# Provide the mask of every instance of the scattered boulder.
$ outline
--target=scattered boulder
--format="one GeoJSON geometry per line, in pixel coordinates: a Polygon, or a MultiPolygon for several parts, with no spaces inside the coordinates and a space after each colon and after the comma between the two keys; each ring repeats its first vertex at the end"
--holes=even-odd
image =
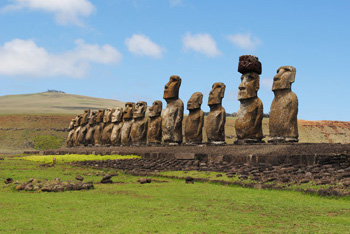
{"type": "Polygon", "coordinates": [[[74,178],[79,181],[83,181],[84,179],[85,178],[79,175],[78,175],[74,178]]]}
{"type": "Polygon", "coordinates": [[[139,179],[138,180],[138,181],[140,184],[151,183],[151,179],[149,178],[141,178],[139,179]]]}
{"type": "Polygon", "coordinates": [[[7,178],[4,180],[5,184],[9,184],[13,182],[13,179],[11,178],[7,178]]]}
{"type": "Polygon", "coordinates": [[[185,179],[186,184],[194,184],[194,178],[189,176],[188,175],[185,179]]]}
{"type": "Polygon", "coordinates": [[[4,160],[4,158],[2,157],[0,157],[0,160],[4,160]]]}
{"type": "Polygon", "coordinates": [[[60,192],[76,190],[85,190],[94,189],[94,187],[93,182],[89,182],[83,183],[80,181],[75,182],[67,181],[63,182],[61,181],[57,178],[51,181],[46,180],[42,182],[36,180],[36,179],[32,178],[27,182],[22,183],[16,186],[16,190],[21,191],[19,190],[29,191],[33,191],[52,192],[60,192]]]}
{"type": "Polygon", "coordinates": [[[103,179],[102,177],[101,183],[105,184],[112,183],[114,182],[110,179],[114,176],[109,174],[104,176],[103,175],[103,179]]]}

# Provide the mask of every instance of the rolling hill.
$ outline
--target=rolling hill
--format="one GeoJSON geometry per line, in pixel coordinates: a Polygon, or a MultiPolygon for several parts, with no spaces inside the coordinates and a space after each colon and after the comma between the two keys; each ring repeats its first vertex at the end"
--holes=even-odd
{"type": "Polygon", "coordinates": [[[0,114],[69,114],[75,114],[83,112],[84,109],[90,109],[95,110],[100,108],[117,107],[124,107],[124,102],[108,99],[97,98],[85,96],[70,94],[55,92],[43,92],[41,93],[28,94],[16,95],[12,95],[0,96],[0,114]]]}

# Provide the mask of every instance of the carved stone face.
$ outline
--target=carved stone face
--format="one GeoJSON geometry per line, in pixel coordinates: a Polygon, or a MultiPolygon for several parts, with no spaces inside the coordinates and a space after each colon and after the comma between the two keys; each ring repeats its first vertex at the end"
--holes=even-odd
{"type": "Polygon", "coordinates": [[[75,119],[75,122],[74,127],[76,127],[80,126],[81,118],[82,120],[82,115],[77,115],[75,119]]]}
{"type": "Polygon", "coordinates": [[[97,113],[96,112],[92,112],[89,118],[88,124],[91,125],[95,124],[96,123],[96,119],[97,113]]]}
{"type": "Polygon", "coordinates": [[[147,108],[147,102],[141,101],[140,101],[136,103],[133,115],[133,118],[141,118],[145,117],[145,113],[147,108]]]}
{"type": "Polygon", "coordinates": [[[113,114],[114,110],[115,109],[109,108],[105,111],[103,118],[103,122],[106,123],[111,122],[112,112],[113,114]]]}
{"type": "Polygon", "coordinates": [[[133,115],[135,104],[132,102],[127,102],[125,105],[125,106],[123,114],[123,119],[130,119],[134,116],[133,115]]]}
{"type": "Polygon", "coordinates": [[[112,114],[111,120],[113,123],[122,121],[123,115],[123,108],[119,107],[118,106],[112,114]]]}
{"type": "Polygon", "coordinates": [[[259,76],[257,73],[251,72],[250,73],[246,73],[241,76],[241,82],[239,86],[238,96],[238,100],[242,100],[251,98],[256,97],[257,97],[257,92],[259,89],[259,76]]]}
{"type": "Polygon", "coordinates": [[[77,120],[73,119],[72,119],[70,123],[68,128],[69,130],[74,128],[75,122],[77,120]]]}
{"type": "Polygon", "coordinates": [[[209,107],[210,105],[221,104],[222,100],[223,96],[224,98],[225,89],[226,87],[224,83],[218,82],[213,84],[212,89],[209,94],[208,103],[209,107]]]}
{"type": "Polygon", "coordinates": [[[166,99],[177,99],[179,95],[179,90],[181,83],[181,78],[178,76],[171,76],[169,82],[165,85],[164,94],[163,98],[166,99]]]}
{"type": "Polygon", "coordinates": [[[99,123],[103,121],[104,114],[105,110],[103,109],[99,109],[99,110],[96,117],[96,123],[99,123]]]}
{"type": "Polygon", "coordinates": [[[203,94],[201,92],[197,92],[193,94],[192,94],[191,98],[188,101],[187,106],[187,110],[189,110],[200,109],[201,107],[202,102],[203,98],[203,94]]]}
{"type": "Polygon", "coordinates": [[[274,78],[272,90],[289,89],[291,89],[291,85],[295,80],[296,70],[294,67],[290,66],[281,66],[277,71],[277,73],[274,78]]]}
{"type": "Polygon", "coordinates": [[[162,102],[158,100],[156,101],[154,101],[152,106],[149,109],[149,117],[156,117],[161,115],[162,107],[162,102]]]}

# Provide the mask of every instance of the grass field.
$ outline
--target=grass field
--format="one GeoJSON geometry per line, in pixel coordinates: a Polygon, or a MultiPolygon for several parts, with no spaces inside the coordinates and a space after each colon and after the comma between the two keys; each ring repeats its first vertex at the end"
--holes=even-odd
{"type": "Polygon", "coordinates": [[[21,182],[28,181],[31,177],[41,180],[59,178],[63,180],[73,180],[77,174],[83,175],[86,181],[93,181],[95,185],[95,190],[54,193],[15,191],[14,185],[6,186],[2,183],[0,187],[0,233],[349,233],[350,221],[350,198],[329,198],[307,195],[296,192],[249,189],[231,186],[225,186],[209,183],[185,184],[183,180],[154,178],[152,183],[142,185],[137,183],[138,177],[129,175],[119,172],[117,177],[113,177],[114,184],[99,184],[102,175],[108,171],[74,167],[64,164],[59,164],[54,167],[45,168],[34,162],[6,157],[0,164],[0,180],[10,177],[21,182]]]}

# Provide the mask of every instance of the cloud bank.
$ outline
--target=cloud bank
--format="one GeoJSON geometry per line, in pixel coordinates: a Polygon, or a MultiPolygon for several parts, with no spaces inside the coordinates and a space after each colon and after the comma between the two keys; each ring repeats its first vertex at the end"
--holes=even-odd
{"type": "Polygon", "coordinates": [[[215,41],[210,34],[196,34],[192,35],[191,33],[186,33],[186,34],[183,38],[183,47],[185,51],[192,50],[205,55],[209,57],[215,57],[221,54],[221,51],[218,50],[215,41]]]}
{"type": "Polygon", "coordinates": [[[68,24],[73,24],[79,26],[84,26],[80,18],[82,17],[86,17],[92,14],[96,10],[93,4],[87,0],[12,0],[14,3],[6,6],[0,10],[3,12],[12,11],[24,9],[34,10],[38,10],[53,13],[55,17],[56,22],[63,25],[68,24]]]}
{"type": "Polygon", "coordinates": [[[140,34],[133,34],[132,37],[126,39],[125,42],[129,51],[134,54],[137,55],[142,55],[151,57],[156,58],[162,58],[165,49],[161,47],[152,41],[147,36],[140,34]]]}
{"type": "Polygon", "coordinates": [[[229,35],[227,36],[228,40],[241,49],[254,50],[255,50],[257,46],[261,44],[261,40],[260,39],[256,37],[252,37],[251,34],[241,34],[240,33],[233,35],[229,35]]]}
{"type": "Polygon", "coordinates": [[[62,75],[63,76],[80,78],[86,75],[90,67],[91,63],[111,64],[120,62],[122,55],[117,49],[108,44],[101,46],[94,44],[86,44],[83,40],[79,39],[75,41],[76,47],[74,50],[69,51],[59,54],[51,54],[44,48],[39,46],[32,40],[27,40],[15,39],[6,43],[2,46],[0,46],[0,74],[13,76],[20,75],[38,77],[49,77],[62,75]]]}

